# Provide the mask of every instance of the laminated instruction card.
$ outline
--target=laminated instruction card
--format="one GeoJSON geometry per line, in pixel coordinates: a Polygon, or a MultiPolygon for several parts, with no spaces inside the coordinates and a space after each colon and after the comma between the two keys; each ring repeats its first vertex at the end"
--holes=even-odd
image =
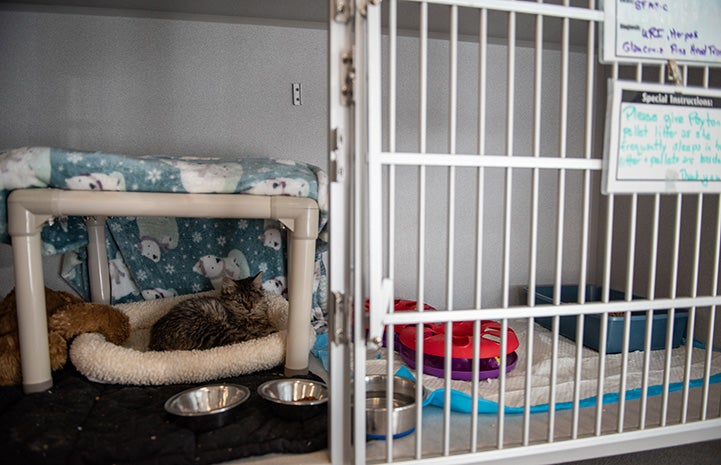
{"type": "Polygon", "coordinates": [[[606,124],[606,138],[602,187],[605,193],[642,193],[721,192],[721,91],[717,90],[610,80],[606,124]]]}

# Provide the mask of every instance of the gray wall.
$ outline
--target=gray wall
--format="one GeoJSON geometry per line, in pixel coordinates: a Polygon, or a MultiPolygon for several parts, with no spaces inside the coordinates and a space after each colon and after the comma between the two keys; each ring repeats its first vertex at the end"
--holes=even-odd
{"type": "MultiPolygon", "coordinates": [[[[70,14],[0,11],[0,148],[42,145],[131,154],[174,154],[190,156],[264,156],[295,159],[325,168],[327,155],[327,94],[326,31],[319,28],[225,22],[70,14]],[[302,106],[293,106],[291,98],[291,83],[302,83],[302,106]]],[[[11,247],[0,244],[0,295],[13,288],[11,247]]],[[[65,290],[65,284],[57,278],[58,259],[48,259],[45,264],[47,285],[65,290]]]]}

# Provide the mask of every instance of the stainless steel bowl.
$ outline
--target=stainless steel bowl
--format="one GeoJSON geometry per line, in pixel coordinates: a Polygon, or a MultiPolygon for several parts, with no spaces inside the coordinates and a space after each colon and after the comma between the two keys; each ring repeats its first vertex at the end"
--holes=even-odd
{"type": "Polygon", "coordinates": [[[271,403],[275,412],[283,417],[293,419],[304,419],[318,414],[327,409],[328,393],[327,386],[321,382],[297,378],[279,379],[268,381],[259,386],[257,391],[260,396],[271,403]]]}
{"type": "MultiPolygon", "coordinates": [[[[387,406],[387,375],[371,375],[365,377],[366,389],[366,429],[367,437],[371,439],[385,439],[388,433],[387,426],[388,411],[387,406]]],[[[416,384],[414,380],[398,376],[393,376],[393,409],[391,414],[392,422],[392,437],[398,438],[414,432],[416,424],[416,384]]],[[[423,398],[427,398],[429,393],[424,387],[423,398]]]]}
{"type": "Polygon", "coordinates": [[[213,429],[223,426],[231,421],[237,412],[237,407],[246,401],[250,396],[250,390],[245,386],[233,384],[215,384],[191,388],[178,393],[169,398],[165,403],[165,409],[172,417],[185,426],[197,431],[213,429]]]}

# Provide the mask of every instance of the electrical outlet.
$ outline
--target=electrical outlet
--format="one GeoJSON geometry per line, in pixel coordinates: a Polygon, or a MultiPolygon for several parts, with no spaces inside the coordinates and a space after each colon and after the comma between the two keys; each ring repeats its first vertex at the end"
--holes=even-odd
{"type": "Polygon", "coordinates": [[[301,93],[301,84],[299,83],[293,83],[292,86],[292,103],[295,107],[302,104],[301,93]]]}

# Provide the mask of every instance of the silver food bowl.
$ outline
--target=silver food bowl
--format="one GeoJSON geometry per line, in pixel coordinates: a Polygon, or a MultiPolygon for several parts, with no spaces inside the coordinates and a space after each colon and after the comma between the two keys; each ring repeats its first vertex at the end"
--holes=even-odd
{"type": "MultiPolygon", "coordinates": [[[[366,389],[366,434],[369,439],[384,439],[388,436],[387,425],[388,412],[387,407],[387,375],[370,375],[365,377],[366,389]]],[[[393,409],[391,414],[392,420],[392,438],[400,438],[413,432],[416,425],[416,384],[415,380],[397,376],[393,376],[393,409]]],[[[428,390],[424,388],[423,393],[423,401],[429,396],[428,390]]]]}
{"type": "Polygon", "coordinates": [[[238,411],[237,407],[246,401],[250,396],[250,390],[245,386],[233,384],[214,384],[187,389],[172,396],[164,403],[165,410],[178,422],[196,431],[208,430],[218,428],[230,422],[238,411]]]}
{"type": "Polygon", "coordinates": [[[257,392],[262,398],[271,403],[275,412],[280,416],[291,419],[305,419],[316,415],[327,409],[328,393],[327,386],[321,382],[297,378],[279,379],[268,381],[258,387],[257,392]]]}

